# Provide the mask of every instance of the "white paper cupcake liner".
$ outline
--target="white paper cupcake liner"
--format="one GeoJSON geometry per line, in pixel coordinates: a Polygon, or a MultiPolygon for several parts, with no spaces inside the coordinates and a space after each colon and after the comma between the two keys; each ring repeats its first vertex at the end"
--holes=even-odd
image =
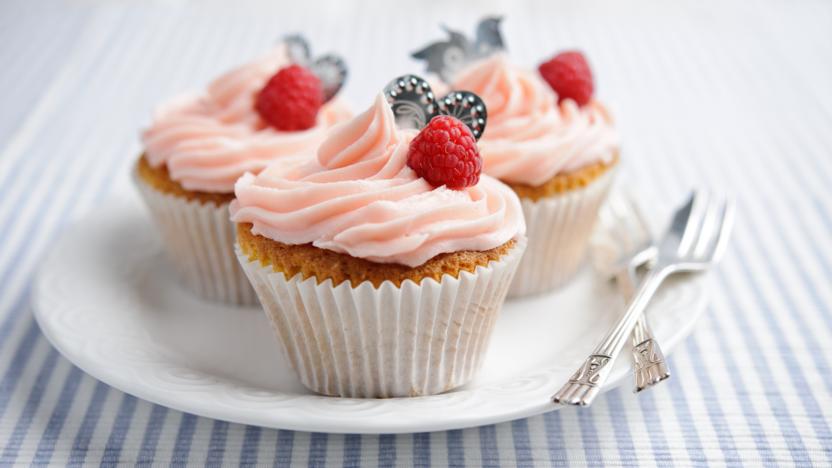
{"type": "Polygon", "coordinates": [[[326,395],[362,398],[404,397],[436,394],[450,390],[471,380],[480,367],[496,319],[527,241],[521,239],[506,255],[484,267],[478,267],[475,273],[462,272],[457,279],[447,275],[439,282],[427,278],[418,285],[407,280],[399,288],[389,281],[376,288],[368,281],[353,288],[348,281],[333,287],[331,278],[318,285],[315,278],[302,279],[300,273],[289,280],[281,273],[248,259],[237,246],[237,254],[275,330],[286,356],[306,387],[315,392],[326,395]]]}
{"type": "Polygon", "coordinates": [[[557,196],[547,197],[536,201],[520,198],[527,226],[528,246],[508,293],[508,298],[513,298],[537,294],[557,289],[567,283],[577,272],[585,258],[589,239],[594,228],[598,213],[610,189],[616,170],[614,167],[586,187],[557,196]]]}
{"type": "Polygon", "coordinates": [[[159,192],[134,174],[134,180],[160,231],[163,243],[182,283],[195,294],[207,300],[237,305],[257,305],[256,295],[241,268],[234,252],[235,234],[234,224],[229,220],[228,203],[217,206],[212,203],[202,203],[159,192]]]}

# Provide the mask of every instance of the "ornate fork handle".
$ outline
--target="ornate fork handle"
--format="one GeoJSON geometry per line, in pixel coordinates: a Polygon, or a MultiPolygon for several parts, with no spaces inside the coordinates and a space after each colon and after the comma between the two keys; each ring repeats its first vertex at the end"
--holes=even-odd
{"type": "MultiPolygon", "coordinates": [[[[670,377],[670,373],[664,355],[658,342],[652,335],[652,331],[646,322],[646,317],[643,313],[638,319],[631,335],[633,364],[633,369],[635,384],[634,392],[640,392],[670,377]]],[[[617,282],[619,289],[626,301],[630,300],[634,293],[635,281],[638,277],[635,268],[628,268],[617,275],[617,282]]]]}
{"type": "Polygon", "coordinates": [[[662,351],[655,339],[651,337],[637,343],[633,343],[633,370],[636,384],[634,391],[639,392],[648,388],[670,377],[670,373],[662,351]]]}
{"type": "Polygon", "coordinates": [[[667,274],[665,269],[660,267],[648,272],[630,301],[626,311],[570,379],[551,399],[556,403],[585,406],[590,404],[598,394],[608,378],[614,363],[627,341],[636,324],[667,274]]]}

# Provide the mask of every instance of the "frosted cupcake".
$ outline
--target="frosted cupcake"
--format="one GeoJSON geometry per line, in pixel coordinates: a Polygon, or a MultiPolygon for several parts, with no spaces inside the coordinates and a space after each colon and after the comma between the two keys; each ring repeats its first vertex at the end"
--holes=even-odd
{"type": "Polygon", "coordinates": [[[475,39],[465,42],[461,33],[452,33],[450,41],[435,43],[413,55],[427,61],[430,69],[451,82],[453,88],[471,91],[482,97],[488,108],[488,130],[479,142],[485,173],[507,183],[520,197],[528,229],[528,248],[509,293],[510,297],[536,294],[556,289],[572,278],[583,263],[589,238],[601,206],[611,185],[619,155],[619,139],[611,117],[604,105],[592,98],[593,88],[592,76],[586,61],[580,53],[568,52],[560,54],[533,71],[509,63],[498,28],[499,19],[487,18],[481,22],[475,39]],[[448,56],[456,56],[458,60],[448,61],[448,56]],[[448,53],[456,47],[457,54],[448,53]]]}
{"type": "Polygon", "coordinates": [[[560,97],[538,74],[509,64],[504,54],[498,53],[461,71],[453,83],[455,88],[471,90],[483,97],[489,109],[489,128],[480,143],[484,164],[484,172],[505,182],[519,195],[528,227],[529,247],[510,292],[510,296],[520,296],[540,293],[558,288],[572,278],[583,262],[588,242],[600,208],[612,183],[619,152],[619,141],[609,113],[602,104],[594,100],[579,104],[575,99],[560,97]]]}
{"type": "Polygon", "coordinates": [[[305,386],[320,394],[349,397],[405,397],[440,393],[467,383],[479,368],[497,316],[525,246],[525,227],[519,200],[510,188],[489,176],[478,176],[481,167],[472,132],[456,118],[436,117],[422,130],[398,128],[389,101],[381,94],[367,111],[332,129],[313,160],[299,166],[277,161],[257,176],[248,173],[236,183],[236,199],[231,206],[231,219],[238,224],[238,256],[271,321],[284,351],[305,386]]]}
{"type": "Polygon", "coordinates": [[[174,100],[158,110],[151,125],[142,135],[144,151],[135,168],[136,183],[161,233],[165,248],[185,286],[204,299],[240,305],[256,305],[256,297],[238,263],[233,249],[234,231],[228,220],[228,205],[234,197],[234,184],[243,173],[258,173],[275,159],[299,160],[313,154],[330,126],[351,116],[344,105],[333,97],[345,75],[337,72],[334,82],[330,77],[323,79],[316,73],[324,62],[345,73],[342,62],[330,55],[311,63],[289,45],[306,45],[298,38],[292,38],[261,58],[229,72],[213,81],[204,92],[174,100]]]}

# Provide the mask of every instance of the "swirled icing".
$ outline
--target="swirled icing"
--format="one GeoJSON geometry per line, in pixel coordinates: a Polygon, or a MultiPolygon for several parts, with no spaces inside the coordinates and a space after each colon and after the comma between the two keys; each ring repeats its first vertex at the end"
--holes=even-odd
{"type": "Polygon", "coordinates": [[[483,176],[477,185],[461,190],[432,186],[406,165],[408,146],[417,131],[397,129],[391,108],[383,95],[379,95],[370,109],[350,120],[334,127],[318,150],[317,158],[303,163],[276,161],[258,175],[246,174],[236,183],[235,190],[236,199],[231,205],[231,219],[238,223],[253,223],[252,232],[286,244],[311,244],[318,247],[381,263],[396,263],[414,267],[441,253],[471,250],[481,251],[495,248],[525,233],[525,226],[519,201],[511,189],[491,177],[483,176]]]}
{"type": "Polygon", "coordinates": [[[557,95],[537,74],[511,66],[501,52],[478,62],[461,71],[453,83],[452,89],[473,91],[485,101],[488,112],[488,120],[485,132],[479,142],[485,173],[507,182],[538,186],[558,174],[571,172],[598,161],[611,162],[619,150],[619,139],[610,115],[602,104],[594,100],[582,108],[569,98],[558,105],[557,95]]]}
{"type": "Polygon", "coordinates": [[[237,179],[246,172],[258,173],[273,159],[304,153],[312,155],[324,137],[326,129],[350,116],[346,106],[335,98],[319,110],[317,124],[308,130],[287,132],[279,131],[264,124],[254,107],[255,95],[279,68],[289,63],[285,48],[280,46],[259,59],[228,72],[213,81],[203,93],[180,97],[159,108],[150,127],[143,132],[142,139],[148,161],[154,168],[165,164],[172,179],[181,183],[187,190],[228,193],[232,192],[237,179]]]}

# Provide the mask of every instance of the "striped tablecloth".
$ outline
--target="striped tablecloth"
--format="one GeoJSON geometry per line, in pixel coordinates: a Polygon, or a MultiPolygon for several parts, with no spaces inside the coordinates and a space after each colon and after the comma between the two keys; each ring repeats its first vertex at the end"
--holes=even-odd
{"type": "Polygon", "coordinates": [[[832,85],[832,3],[822,2],[563,3],[484,2],[488,7],[438,1],[367,4],[297,2],[259,7],[243,2],[234,8],[177,1],[127,2],[5,0],[0,6],[0,464],[240,464],[333,466],[520,465],[767,465],[830,466],[832,456],[832,85]],[[497,425],[438,433],[368,436],[277,431],[200,418],[141,401],[94,380],[64,359],[47,343],[32,318],[29,286],[45,251],[74,218],[97,208],[113,191],[126,189],[128,168],[140,150],[137,135],[156,103],[185,89],[198,88],[224,69],[259,54],[284,33],[305,30],[318,50],[336,49],[347,56],[352,72],[345,95],[362,107],[392,75],[421,69],[405,53],[438,34],[437,22],[471,30],[477,16],[489,12],[508,13],[505,32],[514,61],[531,64],[560,48],[579,47],[587,52],[596,70],[598,94],[614,108],[624,139],[625,178],[654,203],[677,203],[692,186],[733,194],[739,202],[738,221],[727,259],[713,274],[713,298],[703,321],[670,359],[675,375],[666,384],[635,398],[626,387],[605,394],[591,409],[571,409],[497,425]]]}

